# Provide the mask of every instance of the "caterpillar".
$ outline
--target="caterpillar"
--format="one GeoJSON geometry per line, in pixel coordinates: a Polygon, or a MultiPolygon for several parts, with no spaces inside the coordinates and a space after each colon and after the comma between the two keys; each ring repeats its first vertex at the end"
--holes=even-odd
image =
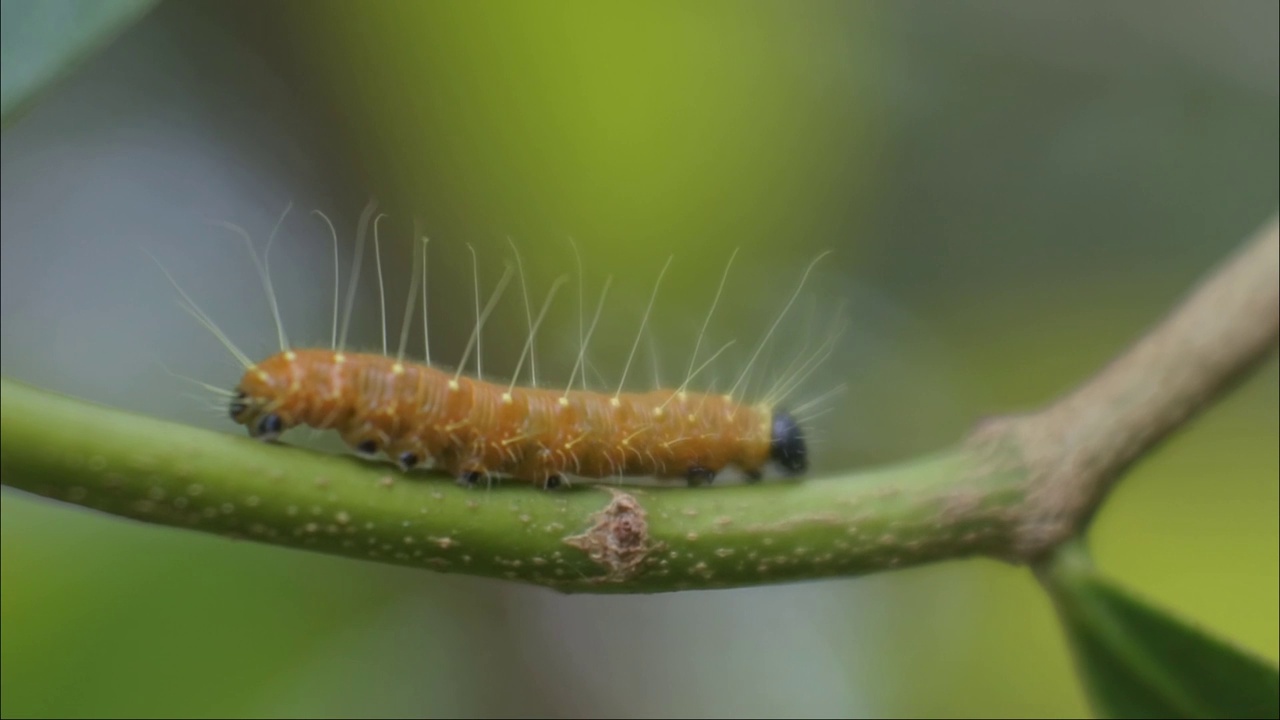
{"type": "MultiPolygon", "coordinates": [[[[622,392],[640,338],[639,334],[616,392],[609,394],[586,389],[583,362],[613,277],[606,282],[588,332],[581,336],[578,358],[566,387],[539,387],[531,345],[564,276],[551,289],[535,324],[525,299],[530,332],[511,383],[484,381],[480,359],[482,327],[512,275],[510,265],[482,312],[476,279],[476,323],[461,363],[453,373],[432,365],[426,326],[427,239],[421,237],[425,362],[405,361],[404,350],[417,292],[417,252],[397,356],[387,354],[384,298],[382,353],[348,351],[344,348],[371,206],[362,215],[342,332],[338,333],[337,234],[328,218],[314,210],[327,223],[334,240],[335,264],[334,321],[332,348],[292,348],[286,337],[269,272],[270,246],[285,216],[276,224],[260,261],[247,232],[226,224],[246,241],[268,296],[279,337],[280,351],[256,363],[241,352],[161,267],[187,303],[182,306],[218,337],[244,367],[243,377],[229,394],[228,415],[254,438],[272,443],[293,426],[336,431],[344,443],[364,458],[386,457],[405,472],[424,465],[442,470],[468,488],[487,478],[507,477],[548,490],[567,485],[569,476],[590,479],[650,477],[660,480],[684,479],[690,487],[710,483],[727,468],[737,468],[749,482],[759,481],[771,464],[791,478],[804,474],[809,464],[809,447],[797,411],[784,409],[779,402],[829,354],[837,334],[830,335],[813,357],[789,370],[789,378],[759,402],[748,402],[739,392],[752,364],[796,300],[810,273],[825,253],[814,260],[733,387],[726,394],[689,390],[692,379],[729,345],[695,369],[703,335],[718,304],[733,261],[732,255],[705,321],[684,382],[678,387],[640,392],[622,392]],[[527,387],[516,384],[527,355],[532,361],[534,384],[527,387]],[[476,354],[476,378],[462,374],[474,347],[476,354]],[[583,389],[573,388],[582,368],[583,389]]],[[[640,327],[643,332],[670,258],[655,286],[640,327]]],[[[382,214],[373,223],[380,289],[382,278],[378,229],[382,214]]]]}

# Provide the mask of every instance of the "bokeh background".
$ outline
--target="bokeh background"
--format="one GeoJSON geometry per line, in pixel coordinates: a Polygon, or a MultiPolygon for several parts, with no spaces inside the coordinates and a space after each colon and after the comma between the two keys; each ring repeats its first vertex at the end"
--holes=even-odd
{"type": "MultiPolygon", "coordinates": [[[[846,385],[814,423],[816,473],[893,461],[954,442],[980,417],[1045,403],[1106,362],[1277,208],[1278,11],[1275,2],[1016,3],[1012,2],[380,3],[163,3],[3,133],[2,365],[5,376],[115,407],[236,433],[213,399],[175,373],[229,388],[238,376],[235,361],[185,313],[145,247],[251,356],[275,349],[275,327],[243,244],[210,220],[239,224],[261,245],[288,203],[295,203],[272,250],[272,274],[294,344],[330,342],[334,290],[331,236],[311,210],[323,210],[339,228],[345,291],[359,212],[373,196],[388,215],[381,238],[393,349],[410,276],[414,223],[430,237],[432,359],[456,364],[473,324],[473,246],[484,293],[519,247],[535,304],[560,273],[572,274],[539,338],[540,381],[564,383],[578,349],[577,244],[589,314],[607,274],[616,278],[591,355],[593,386],[616,384],[659,269],[674,255],[628,384],[638,388],[679,377],[730,252],[742,248],[703,351],[739,338],[705,377],[724,387],[740,369],[812,258],[832,249],[762,362],[762,383],[844,309],[848,330],[797,399],[846,385]]],[[[565,597],[544,590],[374,565],[137,524],[3,490],[1,710],[4,716],[546,716],[550,717],[1071,716],[1086,712],[1052,608],[1026,570],[980,560],[793,586],[642,597],[565,597]]],[[[1272,660],[1280,654],[1277,361],[1273,358],[1234,394],[1136,468],[1105,507],[1091,535],[1099,564],[1136,592],[1272,660]]],[[[483,345],[486,374],[508,378],[523,344],[526,320],[516,284],[492,317],[483,345]]],[[[381,320],[372,255],[366,256],[350,337],[359,347],[381,348],[381,320]]],[[[334,451],[331,437],[295,438],[334,451]]]]}

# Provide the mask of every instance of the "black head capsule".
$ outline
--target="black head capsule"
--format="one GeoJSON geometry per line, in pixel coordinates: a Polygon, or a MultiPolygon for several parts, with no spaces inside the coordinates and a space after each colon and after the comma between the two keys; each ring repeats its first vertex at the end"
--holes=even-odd
{"type": "Polygon", "coordinates": [[[236,420],[248,410],[248,405],[245,401],[247,397],[245,393],[241,390],[231,402],[229,406],[229,414],[232,419],[236,420]]]}
{"type": "Polygon", "coordinates": [[[807,469],[807,448],[801,429],[796,421],[789,413],[779,410],[774,413],[772,424],[770,457],[776,462],[790,475],[800,474],[807,469]]]}

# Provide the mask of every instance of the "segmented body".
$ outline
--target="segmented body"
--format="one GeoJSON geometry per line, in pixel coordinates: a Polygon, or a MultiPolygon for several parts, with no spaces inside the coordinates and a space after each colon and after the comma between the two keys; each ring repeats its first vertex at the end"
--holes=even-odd
{"type": "Polygon", "coordinates": [[[430,461],[462,481],[474,483],[488,475],[507,476],[542,487],[557,487],[566,475],[593,478],[640,476],[688,479],[691,485],[709,481],[727,467],[735,467],[756,480],[770,461],[776,461],[793,474],[805,469],[805,445],[791,416],[767,406],[736,403],[728,396],[669,390],[611,394],[498,385],[377,354],[344,353],[327,350],[286,350],[247,369],[231,407],[231,416],[256,436],[272,440],[288,427],[300,425],[337,430],[344,441],[363,455],[384,454],[405,469],[430,461]]]}

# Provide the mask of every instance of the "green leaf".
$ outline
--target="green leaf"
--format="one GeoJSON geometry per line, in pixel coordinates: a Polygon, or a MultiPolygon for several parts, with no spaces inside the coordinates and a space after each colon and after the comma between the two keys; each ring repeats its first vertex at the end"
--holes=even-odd
{"type": "Polygon", "coordinates": [[[1274,666],[1140,601],[1098,574],[1082,546],[1065,546],[1039,570],[1041,579],[1053,598],[1076,658],[1077,667],[1095,712],[1104,717],[1180,718],[1217,717],[1248,718],[1280,718],[1280,674],[1274,666]]]}
{"type": "Polygon", "coordinates": [[[0,59],[2,71],[0,86],[0,116],[7,125],[17,110],[27,106],[38,93],[69,73],[78,62],[106,46],[112,39],[156,4],[156,0],[5,0],[0,5],[0,59]]]}

